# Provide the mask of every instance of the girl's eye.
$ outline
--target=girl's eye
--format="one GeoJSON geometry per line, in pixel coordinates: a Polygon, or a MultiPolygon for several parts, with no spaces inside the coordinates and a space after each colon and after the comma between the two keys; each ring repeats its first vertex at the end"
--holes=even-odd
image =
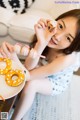
{"type": "Polygon", "coordinates": [[[59,24],[59,29],[63,29],[63,28],[62,24],[59,24]]]}
{"type": "Polygon", "coordinates": [[[70,43],[71,41],[70,37],[67,37],[67,39],[70,43]]]}

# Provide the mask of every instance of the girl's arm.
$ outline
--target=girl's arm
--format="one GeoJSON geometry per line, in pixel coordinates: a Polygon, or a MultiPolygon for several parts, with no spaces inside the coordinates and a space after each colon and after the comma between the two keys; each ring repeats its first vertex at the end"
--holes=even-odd
{"type": "Polygon", "coordinates": [[[41,55],[43,51],[48,44],[48,43],[53,35],[56,33],[56,29],[55,28],[51,31],[48,30],[47,21],[46,21],[42,19],[40,19],[37,24],[36,24],[34,28],[35,28],[35,32],[37,37],[37,42],[34,48],[34,49],[37,53],[37,55],[35,59],[33,59],[33,57],[30,53],[28,56],[25,61],[25,67],[29,70],[30,70],[36,67],[37,65],[41,55]]]}
{"type": "Polygon", "coordinates": [[[36,67],[40,58],[41,55],[44,49],[44,46],[39,45],[39,43],[36,43],[35,47],[31,50],[30,51],[28,56],[26,57],[25,64],[24,64],[27,69],[30,70],[36,67]],[[34,55],[35,53],[36,51],[36,55],[34,55]],[[33,52],[32,53],[32,51],[33,51],[33,52]]]}

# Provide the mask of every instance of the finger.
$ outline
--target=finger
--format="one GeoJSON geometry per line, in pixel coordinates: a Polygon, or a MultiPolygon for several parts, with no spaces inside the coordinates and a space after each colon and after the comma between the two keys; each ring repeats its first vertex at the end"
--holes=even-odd
{"type": "Polygon", "coordinates": [[[35,33],[37,33],[39,29],[43,29],[41,28],[43,27],[38,24],[35,24],[34,27],[35,33]]]}
{"type": "Polygon", "coordinates": [[[38,29],[39,28],[42,28],[42,25],[41,24],[37,24],[38,29]]]}
{"type": "Polygon", "coordinates": [[[43,26],[47,27],[47,21],[44,19],[40,19],[40,21],[39,21],[43,26]]]}
{"type": "Polygon", "coordinates": [[[7,57],[3,50],[1,48],[0,52],[1,56],[5,58],[7,57]]]}
{"type": "Polygon", "coordinates": [[[0,57],[3,57],[1,53],[1,47],[0,50],[0,57]]]}
{"type": "Polygon", "coordinates": [[[6,46],[5,41],[2,45],[2,49],[1,50],[2,54],[4,54],[8,55],[9,53],[9,52],[6,46]]]}
{"type": "Polygon", "coordinates": [[[14,46],[7,42],[5,43],[7,48],[10,52],[12,52],[14,51],[14,46]]]}
{"type": "Polygon", "coordinates": [[[52,20],[48,19],[47,18],[46,22],[48,26],[48,23],[52,20]]]}
{"type": "Polygon", "coordinates": [[[47,27],[46,26],[46,25],[43,21],[39,21],[38,24],[43,28],[47,27]]]}
{"type": "Polygon", "coordinates": [[[9,46],[5,44],[7,43],[5,41],[2,45],[2,48],[4,52],[6,55],[7,56],[9,56],[10,55],[9,46]]]}

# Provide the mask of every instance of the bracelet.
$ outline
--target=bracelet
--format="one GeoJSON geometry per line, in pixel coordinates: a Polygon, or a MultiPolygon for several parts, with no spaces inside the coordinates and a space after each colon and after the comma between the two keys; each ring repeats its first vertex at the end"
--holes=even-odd
{"type": "Polygon", "coordinates": [[[29,53],[29,56],[34,59],[37,57],[46,58],[45,56],[41,55],[40,56],[34,48],[32,48],[29,53]]]}
{"type": "Polygon", "coordinates": [[[30,79],[30,74],[28,70],[26,69],[24,69],[24,73],[26,78],[25,81],[29,81],[30,79]]]}

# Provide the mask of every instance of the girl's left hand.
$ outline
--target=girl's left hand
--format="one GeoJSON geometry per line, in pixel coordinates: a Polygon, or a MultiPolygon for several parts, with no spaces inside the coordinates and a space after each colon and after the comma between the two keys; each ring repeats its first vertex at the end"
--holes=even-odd
{"type": "Polygon", "coordinates": [[[36,25],[34,26],[37,37],[39,44],[46,46],[47,46],[48,42],[50,41],[52,36],[56,33],[56,28],[53,28],[51,32],[50,30],[49,32],[48,25],[49,20],[40,19],[36,25]]]}

